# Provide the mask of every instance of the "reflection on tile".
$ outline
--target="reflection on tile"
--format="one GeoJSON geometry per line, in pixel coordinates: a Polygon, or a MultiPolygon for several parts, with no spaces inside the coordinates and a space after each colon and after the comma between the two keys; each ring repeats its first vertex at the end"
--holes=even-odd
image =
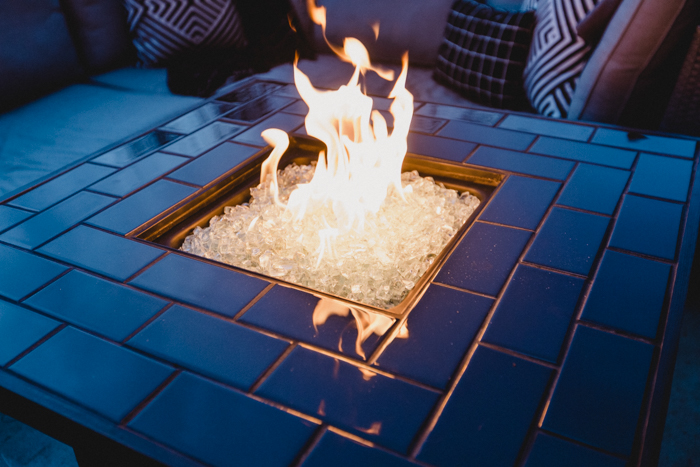
{"type": "Polygon", "coordinates": [[[481,220],[535,230],[561,185],[559,183],[516,176],[510,176],[480,216],[481,220]]]}
{"type": "Polygon", "coordinates": [[[653,350],[652,345],[579,325],[576,331],[544,420],[542,428],[605,450],[627,456],[631,451],[643,398],[653,350]]]}
{"type": "Polygon", "coordinates": [[[279,90],[274,93],[278,95],[295,98],[296,99],[302,99],[296,88],[297,87],[293,84],[282,85],[282,86],[279,90]]]}
{"type": "Polygon", "coordinates": [[[247,127],[216,121],[168,146],[164,151],[180,155],[191,157],[195,157],[212,148],[223,141],[244,130],[247,127]]]}
{"type": "Polygon", "coordinates": [[[517,115],[509,115],[497,126],[500,128],[508,129],[561,138],[586,142],[596,128],[580,124],[571,123],[553,119],[528,117],[517,115]]]}
{"type": "Polygon", "coordinates": [[[653,339],[656,335],[670,272],[670,265],[611,251],[606,251],[596,278],[582,314],[582,319],[588,320],[653,339]]]}
{"type": "Polygon", "coordinates": [[[115,167],[123,167],[175,140],[181,136],[177,134],[159,130],[155,130],[145,135],[116,148],[94,159],[93,162],[115,167]]]}
{"type": "Polygon", "coordinates": [[[9,303],[0,299],[0,366],[4,366],[10,361],[61,324],[51,319],[26,309],[9,303]]]}
{"type": "Polygon", "coordinates": [[[524,467],[559,467],[563,466],[572,467],[624,467],[626,463],[624,460],[587,448],[581,445],[572,443],[556,437],[542,433],[538,433],[533,446],[524,467]]]}
{"type": "Polygon", "coordinates": [[[125,196],[137,189],[166,173],[189,160],[188,158],[160,153],[155,153],[132,165],[114,174],[92,186],[91,190],[119,197],[125,196]]]}
{"type": "Polygon", "coordinates": [[[697,141],[653,135],[641,135],[635,134],[630,137],[630,134],[624,131],[603,128],[599,128],[591,141],[595,143],[657,153],[673,155],[690,158],[694,157],[697,141]]]}
{"type": "Polygon", "coordinates": [[[471,164],[511,171],[519,173],[560,180],[564,180],[575,166],[573,162],[543,157],[521,152],[507,150],[485,146],[481,146],[471,157],[464,162],[471,164]]]}
{"type": "Polygon", "coordinates": [[[531,236],[531,232],[475,222],[466,235],[448,259],[434,281],[494,296],[498,294],[531,236]]]}
{"type": "Polygon", "coordinates": [[[407,339],[395,339],[384,351],[378,360],[378,367],[393,372],[404,375],[437,388],[444,388],[472,342],[494,300],[433,284],[428,289],[416,307],[411,311],[407,321],[409,335],[407,339]]]}
{"type": "Polygon", "coordinates": [[[288,347],[289,343],[267,336],[235,324],[177,305],[172,307],[127,342],[129,345],[145,352],[241,389],[248,389],[258,378],[279,356],[288,347]]]}
{"type": "Polygon", "coordinates": [[[9,202],[13,206],[31,210],[41,211],[77,192],[114,172],[114,169],[88,163],[79,166],[64,174],[59,176],[48,182],[9,202]]]}
{"type": "Polygon", "coordinates": [[[520,151],[526,150],[537,136],[531,134],[473,124],[453,120],[439,131],[437,135],[482,144],[520,151]]]}
{"type": "Polygon", "coordinates": [[[565,187],[556,204],[612,215],[628,180],[630,172],[587,164],[580,164],[565,187]]]}
{"type": "Polygon", "coordinates": [[[0,205],[0,232],[9,228],[21,222],[33,214],[33,213],[18,209],[13,208],[9,206],[4,205],[0,205]]]}
{"type": "Polygon", "coordinates": [[[604,165],[625,169],[630,169],[634,161],[636,153],[631,151],[620,149],[561,139],[548,137],[540,137],[529,151],[533,153],[564,158],[578,161],[604,165]]]}
{"type": "Polygon", "coordinates": [[[118,422],[122,419],[165,380],[173,372],[171,368],[133,352],[68,326],[49,339],[10,367],[12,371],[66,398],[97,412],[114,422],[118,422]]]}
{"type": "Polygon", "coordinates": [[[466,157],[477,145],[456,140],[425,135],[414,133],[409,133],[407,138],[408,152],[415,154],[450,160],[456,162],[462,162],[466,157]]]}
{"type": "Polygon", "coordinates": [[[304,467],[326,467],[330,466],[337,467],[375,466],[390,467],[409,467],[418,465],[414,463],[379,449],[364,446],[340,435],[330,431],[326,431],[318,443],[302,465],[304,467]]]}
{"type": "Polygon", "coordinates": [[[304,118],[300,116],[283,113],[277,113],[247,130],[234,138],[234,141],[259,146],[267,146],[267,144],[261,135],[262,131],[271,128],[277,128],[289,133],[304,124],[304,118]]]}
{"type": "Polygon", "coordinates": [[[23,303],[62,320],[98,333],[119,342],[124,339],[159,311],[169,302],[116,283],[104,280],[77,270],[73,270],[26,300],[23,303]]]}
{"type": "Polygon", "coordinates": [[[223,467],[230,466],[233,459],[237,465],[255,466],[290,465],[316,428],[313,424],[271,406],[247,397],[245,395],[184,372],[177,377],[144,409],[127,425],[132,429],[175,449],[211,465],[223,467]]]}
{"type": "Polygon", "coordinates": [[[0,244],[0,280],[0,295],[8,298],[17,301],[51,280],[68,269],[62,265],[14,248],[0,244]]]}
{"type": "Polygon", "coordinates": [[[575,310],[584,283],[582,279],[519,264],[492,318],[482,340],[509,349],[538,358],[556,363],[565,336],[575,310]]]}
{"type": "Polygon", "coordinates": [[[629,188],[630,192],[685,202],[687,198],[693,164],[692,160],[684,160],[647,154],[641,154],[629,188]]]}
{"type": "Polygon", "coordinates": [[[206,153],[169,175],[168,178],[173,179],[200,186],[204,186],[226,173],[258,152],[258,148],[226,142],[206,153]]]}
{"type": "Polygon", "coordinates": [[[194,110],[189,112],[161,127],[160,130],[170,131],[178,133],[188,134],[197,129],[215,120],[222,115],[234,108],[234,105],[215,102],[209,102],[194,110]]]}
{"type": "Polygon", "coordinates": [[[418,456],[418,460],[439,466],[463,465],[465,459],[469,459],[470,465],[501,467],[514,464],[519,451],[524,441],[551,374],[551,370],[543,366],[479,346],[474,354],[465,372],[448,401],[442,414],[418,456]]]}
{"type": "Polygon", "coordinates": [[[493,126],[503,117],[503,114],[499,113],[482,110],[434,104],[429,103],[420,108],[415,114],[444,119],[455,120],[459,120],[493,126]]]}
{"type": "Polygon", "coordinates": [[[224,116],[227,120],[241,121],[251,123],[259,120],[267,115],[284,107],[293,102],[293,99],[274,95],[268,95],[256,100],[236,108],[232,111],[224,116]]]}
{"type": "Polygon", "coordinates": [[[331,424],[399,452],[406,452],[410,443],[437,399],[437,394],[399,380],[376,374],[368,370],[361,371],[358,367],[302,347],[296,347],[280,365],[261,385],[256,394],[309,414],[319,417],[331,424]]]}
{"type": "Polygon", "coordinates": [[[216,100],[231,103],[244,103],[249,102],[259,97],[281,88],[281,85],[275,83],[263,82],[256,82],[250,85],[230,92],[224,95],[216,97],[216,100]]]}

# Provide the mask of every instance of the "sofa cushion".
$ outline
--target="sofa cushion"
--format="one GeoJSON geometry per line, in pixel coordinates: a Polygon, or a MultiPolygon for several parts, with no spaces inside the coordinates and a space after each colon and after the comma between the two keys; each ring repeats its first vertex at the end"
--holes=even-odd
{"type": "Polygon", "coordinates": [[[436,81],[457,91],[473,101],[494,107],[515,109],[522,108],[526,102],[523,86],[523,73],[530,45],[534,23],[534,12],[511,12],[491,7],[474,0],[458,0],[453,6],[449,16],[434,76],[436,81]]]}
{"type": "Polygon", "coordinates": [[[68,23],[71,28],[80,60],[85,69],[91,73],[101,73],[122,66],[135,59],[135,52],[129,36],[126,11],[121,0],[64,0],[63,3],[68,23]]]}
{"type": "Polygon", "coordinates": [[[655,128],[661,119],[665,105],[669,98],[694,28],[697,23],[700,8],[698,0],[622,0],[581,77],[570,108],[569,118],[641,127],[655,128]]]}
{"type": "Polygon", "coordinates": [[[187,0],[176,2],[168,0],[123,0],[128,12],[128,23],[133,36],[133,40],[140,61],[147,66],[162,66],[182,52],[204,48],[219,49],[234,47],[243,48],[246,44],[240,17],[232,0],[187,0]]]}
{"type": "Polygon", "coordinates": [[[20,1],[0,1],[0,112],[1,112],[80,79],[83,73],[58,0],[24,0],[20,1]]]}
{"type": "Polygon", "coordinates": [[[91,81],[94,83],[123,90],[147,93],[154,93],[171,95],[172,94],[168,88],[167,81],[167,70],[163,68],[147,68],[126,67],[91,77],[91,81]]]}

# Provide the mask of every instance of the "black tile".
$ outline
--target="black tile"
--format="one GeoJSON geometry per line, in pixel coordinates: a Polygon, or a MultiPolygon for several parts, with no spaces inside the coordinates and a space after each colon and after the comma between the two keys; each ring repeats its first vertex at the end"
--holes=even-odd
{"type": "Polygon", "coordinates": [[[238,165],[259,151],[259,149],[232,143],[225,142],[169,175],[169,178],[179,180],[196,185],[203,186],[214,180],[238,165]]]}
{"type": "Polygon", "coordinates": [[[301,99],[300,95],[294,84],[288,84],[286,85],[282,85],[275,93],[276,95],[280,95],[297,99],[301,99]]]}
{"type": "Polygon", "coordinates": [[[630,172],[587,164],[580,164],[568,182],[558,200],[556,204],[612,215],[628,180],[630,172]]]}
{"type": "Polygon", "coordinates": [[[687,198],[693,164],[692,160],[684,160],[647,154],[641,154],[629,188],[630,192],[685,202],[687,198]]]}
{"type": "Polygon", "coordinates": [[[490,322],[482,340],[529,355],[556,363],[565,336],[573,315],[584,283],[583,279],[526,266],[519,265],[498,306],[490,322]]]}
{"type": "Polygon", "coordinates": [[[300,126],[304,124],[304,118],[300,116],[282,113],[277,113],[268,118],[235,137],[233,141],[259,146],[267,146],[267,144],[261,136],[261,132],[267,129],[272,128],[280,129],[286,132],[291,132],[300,126]]]}
{"type": "Polygon", "coordinates": [[[375,466],[390,467],[409,467],[418,465],[410,461],[376,448],[364,446],[356,442],[330,431],[326,431],[319,442],[303,463],[302,467],[326,467],[330,466],[337,467],[375,466]]]}
{"type": "Polygon", "coordinates": [[[60,323],[26,309],[9,303],[0,299],[0,366],[4,366],[10,361],[58,326],[60,323]]]}
{"type": "Polygon", "coordinates": [[[418,456],[418,460],[439,466],[463,465],[467,458],[471,465],[499,467],[513,465],[538,407],[551,374],[551,369],[483,347],[478,347],[460,381],[448,401],[442,414],[418,456]]]}
{"type": "Polygon", "coordinates": [[[59,176],[19,197],[8,203],[14,206],[30,210],[41,211],[70,196],[86,187],[111,174],[115,171],[114,169],[88,163],[79,166],[64,174],[59,176]]]}
{"type": "Polygon", "coordinates": [[[526,255],[525,260],[538,264],[587,276],[606,231],[610,218],[555,207],[551,211],[540,230],[526,255]]]}
{"type": "Polygon", "coordinates": [[[662,310],[670,271],[670,265],[657,262],[612,251],[606,251],[599,270],[583,311],[582,319],[588,320],[653,339],[656,335],[660,314],[662,310]]]}
{"type": "Polygon", "coordinates": [[[439,282],[494,296],[498,294],[531,236],[530,232],[475,222],[439,272],[435,280],[439,282]]]}
{"type": "Polygon", "coordinates": [[[493,126],[503,117],[502,113],[488,111],[476,109],[466,108],[435,104],[428,103],[421,107],[416,113],[416,115],[422,115],[426,116],[452,120],[459,120],[493,126]]]}
{"type": "Polygon", "coordinates": [[[29,212],[22,210],[13,208],[9,206],[4,205],[0,205],[0,232],[9,228],[21,222],[33,214],[29,212]]]}
{"type": "Polygon", "coordinates": [[[0,295],[17,301],[64,272],[67,268],[54,262],[14,248],[0,244],[0,280],[0,295]]]}
{"type": "Polygon", "coordinates": [[[595,129],[595,127],[572,123],[567,122],[557,119],[537,118],[518,115],[509,115],[497,126],[501,128],[532,133],[540,135],[544,135],[586,142],[595,129]]]}
{"type": "Polygon", "coordinates": [[[256,82],[248,86],[234,90],[221,96],[217,96],[215,100],[232,103],[246,103],[266,94],[270,93],[283,87],[279,84],[267,82],[256,82]]]}
{"type": "Polygon", "coordinates": [[[631,195],[626,195],[613,231],[609,246],[668,259],[674,259],[683,205],[644,198],[631,195]]]}
{"type": "Polygon", "coordinates": [[[118,422],[159,386],[172,372],[171,368],[133,352],[68,326],[29,353],[10,367],[12,371],[78,404],[93,410],[114,422],[118,422]]]}
{"type": "Polygon", "coordinates": [[[177,305],[172,307],[127,342],[128,344],[145,352],[241,389],[248,389],[257,379],[280,355],[288,347],[288,343],[259,333],[235,324],[177,305]]]}
{"type": "Polygon", "coordinates": [[[410,132],[407,137],[408,151],[410,153],[427,156],[459,162],[463,161],[467,156],[476,146],[475,144],[457,140],[437,137],[424,135],[410,132]]]}
{"type": "Polygon", "coordinates": [[[575,166],[573,162],[538,156],[526,153],[495,148],[486,146],[482,146],[471,156],[465,162],[471,164],[505,170],[530,175],[555,179],[560,180],[564,180],[575,166]]]}
{"type": "Polygon", "coordinates": [[[297,115],[305,116],[308,114],[309,108],[307,104],[302,100],[300,100],[289,106],[284,109],[286,113],[297,115]]]}
{"type": "Polygon", "coordinates": [[[545,429],[599,448],[626,456],[630,454],[642,403],[653,350],[652,345],[579,325],[565,361],[542,426],[545,429]]]}
{"type": "Polygon", "coordinates": [[[157,130],[151,132],[114,149],[92,160],[98,163],[115,167],[124,167],[144,156],[158,149],[179,138],[179,134],[157,130]]]}
{"type": "Polygon", "coordinates": [[[634,161],[636,153],[632,151],[561,139],[548,137],[540,137],[529,151],[534,153],[565,158],[583,162],[605,165],[625,169],[630,169],[634,161]]]}
{"type": "Polygon", "coordinates": [[[196,306],[201,307],[231,317],[237,313],[264,289],[269,284],[259,279],[208,263],[174,254],[170,254],[131,281],[132,285],[196,306]]]}
{"type": "Polygon", "coordinates": [[[195,188],[164,180],[160,180],[125,199],[101,213],[88,220],[89,224],[122,234],[126,234],[162,213],[195,192],[195,188]]]}
{"type": "Polygon", "coordinates": [[[163,149],[163,151],[180,155],[191,157],[195,157],[201,154],[247,128],[245,126],[216,121],[179,140],[163,149]]]}
{"type": "Polygon", "coordinates": [[[601,128],[599,128],[591,141],[594,143],[608,145],[642,151],[646,151],[663,154],[675,155],[689,158],[693,158],[697,146],[697,142],[692,140],[652,135],[646,135],[632,134],[625,131],[601,128]]]}
{"type": "Polygon", "coordinates": [[[117,341],[122,341],[164,307],[168,302],[136,290],[92,276],[80,271],[73,270],[26,300],[25,304],[62,320],[98,333],[117,341]]]}
{"type": "Polygon", "coordinates": [[[549,207],[561,184],[554,182],[515,176],[510,176],[489,203],[480,216],[481,220],[535,230],[549,207]]]}
{"type": "Polygon", "coordinates": [[[188,134],[215,120],[235,107],[235,105],[216,102],[209,102],[179,117],[159,129],[169,131],[180,133],[188,134]]]}
{"type": "Polygon", "coordinates": [[[116,200],[113,198],[88,192],[80,192],[70,198],[31,218],[0,235],[0,240],[9,243],[29,249],[35,248],[68,229],[72,226],[104,208],[116,200]]]}
{"type": "Polygon", "coordinates": [[[407,321],[409,335],[407,339],[396,338],[384,351],[376,362],[380,368],[404,375],[434,387],[444,388],[467,351],[483,322],[494,300],[436,285],[431,285],[416,307],[411,312],[407,321]]]}
{"type": "Polygon", "coordinates": [[[453,120],[440,130],[438,135],[472,142],[521,151],[526,150],[535,139],[535,135],[514,131],[488,127],[481,125],[462,122],[453,120]]]}
{"type": "Polygon", "coordinates": [[[53,240],[37,250],[41,253],[120,281],[124,281],[164,253],[164,251],[138,242],[81,225],[74,229],[53,240]]]}
{"type": "Polygon", "coordinates": [[[406,452],[411,441],[437,400],[438,395],[410,384],[365,370],[361,371],[355,366],[298,346],[261,385],[256,394],[323,419],[329,423],[376,443],[401,452],[406,452]]]}
{"type": "Polygon", "coordinates": [[[542,433],[538,433],[533,446],[524,467],[559,467],[563,466],[572,467],[625,467],[626,461],[567,441],[553,436],[542,433]]]}
{"type": "Polygon", "coordinates": [[[433,134],[446,123],[446,120],[442,120],[414,115],[411,120],[410,131],[429,134],[433,134]]]}
{"type": "MultiPolygon", "coordinates": [[[[243,322],[267,329],[288,337],[353,356],[357,356],[355,345],[357,337],[357,328],[353,317],[330,316],[324,324],[315,328],[313,322],[313,312],[320,299],[306,292],[282,286],[275,286],[251,307],[240,319],[243,322]]],[[[379,337],[372,333],[362,345],[365,356],[370,355],[379,342],[379,337]]]]}
{"type": "Polygon", "coordinates": [[[127,425],[132,429],[174,449],[214,466],[229,466],[233,464],[244,466],[290,465],[316,428],[313,424],[269,405],[249,398],[239,393],[184,372],[172,382],[142,411],[127,425]]]}
{"type": "Polygon", "coordinates": [[[225,118],[237,121],[250,122],[255,122],[275,111],[279,110],[295,101],[291,98],[274,95],[268,95],[261,98],[238,107],[229,113],[225,115],[225,118]]]}
{"type": "Polygon", "coordinates": [[[189,160],[188,158],[160,153],[155,153],[132,165],[114,174],[92,186],[91,190],[118,197],[123,197],[134,191],[189,160]]]}

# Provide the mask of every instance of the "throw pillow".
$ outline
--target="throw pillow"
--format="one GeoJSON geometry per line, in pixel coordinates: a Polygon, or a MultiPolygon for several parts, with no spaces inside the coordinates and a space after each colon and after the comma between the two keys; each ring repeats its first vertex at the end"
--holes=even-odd
{"type": "Polygon", "coordinates": [[[567,116],[577,82],[590,55],[591,48],[586,41],[577,35],[576,30],[578,23],[591,12],[600,0],[539,0],[536,12],[536,23],[532,45],[525,70],[525,86],[528,98],[532,106],[541,114],[552,117],[563,118],[567,116]]]}
{"type": "Polygon", "coordinates": [[[246,41],[239,16],[232,0],[124,0],[128,15],[128,21],[139,59],[145,66],[162,66],[184,51],[228,48],[232,47],[241,48],[245,47],[246,41]]]}
{"type": "Polygon", "coordinates": [[[517,109],[523,107],[525,100],[522,78],[530,45],[534,23],[534,14],[530,12],[516,12],[497,9],[474,0],[459,0],[454,3],[449,16],[434,75],[436,81],[459,92],[470,100],[493,107],[517,109]]]}

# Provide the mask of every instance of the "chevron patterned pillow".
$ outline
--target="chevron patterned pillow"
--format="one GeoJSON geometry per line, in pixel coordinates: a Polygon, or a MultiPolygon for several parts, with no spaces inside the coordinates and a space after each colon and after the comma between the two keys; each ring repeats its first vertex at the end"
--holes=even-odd
{"type": "Polygon", "coordinates": [[[526,93],[531,104],[539,113],[551,117],[566,118],[577,81],[591,53],[591,47],[576,32],[577,25],[601,0],[539,0],[537,3],[536,18],[532,44],[524,73],[526,93]]]}
{"type": "Polygon", "coordinates": [[[247,44],[239,14],[232,0],[123,0],[128,13],[128,21],[133,40],[140,62],[149,67],[162,66],[181,52],[200,49],[243,48],[247,44]]]}

